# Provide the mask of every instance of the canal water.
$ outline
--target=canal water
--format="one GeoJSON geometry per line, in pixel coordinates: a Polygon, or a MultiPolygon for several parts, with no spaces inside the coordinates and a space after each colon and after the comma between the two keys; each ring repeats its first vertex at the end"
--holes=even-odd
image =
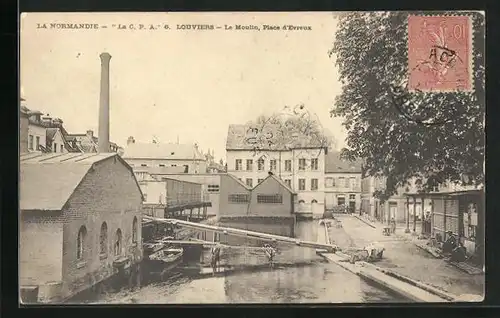
{"type": "MultiPolygon", "coordinates": [[[[315,249],[278,245],[278,253],[275,260],[276,264],[274,269],[269,268],[263,251],[250,247],[244,248],[243,246],[257,243],[240,238],[240,248],[222,250],[221,266],[230,266],[238,270],[215,276],[209,275],[193,275],[193,267],[208,265],[208,252],[204,253],[200,262],[189,262],[172,272],[162,281],[152,283],[133,290],[124,290],[108,294],[98,295],[96,299],[88,299],[86,303],[114,304],[118,303],[159,304],[242,303],[347,303],[388,302],[402,302],[407,301],[377,286],[369,284],[355,275],[333,264],[328,263],[315,253],[315,249]]],[[[295,224],[292,232],[297,237],[304,240],[316,241],[316,221],[300,221],[295,224]]],[[[266,228],[275,227],[274,231],[282,232],[288,225],[266,224],[266,228]]]]}

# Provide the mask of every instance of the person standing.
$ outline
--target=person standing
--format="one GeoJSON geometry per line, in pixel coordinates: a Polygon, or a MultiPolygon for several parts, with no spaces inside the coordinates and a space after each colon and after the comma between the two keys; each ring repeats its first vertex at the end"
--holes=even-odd
{"type": "Polygon", "coordinates": [[[218,243],[212,247],[211,252],[211,266],[213,270],[213,274],[214,276],[217,271],[218,273],[220,262],[220,255],[221,247],[220,243],[218,243]]]}
{"type": "Polygon", "coordinates": [[[396,222],[393,216],[390,221],[390,224],[391,234],[395,234],[396,228],[396,222]]]}
{"type": "Polygon", "coordinates": [[[431,215],[429,211],[426,211],[424,221],[424,233],[427,234],[431,234],[432,231],[431,226],[431,215]]]}
{"type": "Polygon", "coordinates": [[[273,268],[274,266],[274,258],[276,254],[276,250],[271,246],[269,244],[265,244],[264,247],[265,252],[269,262],[270,267],[273,268]]]}

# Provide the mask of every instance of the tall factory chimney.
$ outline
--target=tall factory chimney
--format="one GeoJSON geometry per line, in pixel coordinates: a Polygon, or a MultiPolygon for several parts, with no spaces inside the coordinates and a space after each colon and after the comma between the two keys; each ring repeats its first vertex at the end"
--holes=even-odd
{"type": "Polygon", "coordinates": [[[110,152],[109,143],[109,65],[111,57],[109,53],[105,52],[100,54],[101,64],[101,71],[100,94],[99,116],[98,139],[98,151],[101,153],[105,153],[110,152]]]}

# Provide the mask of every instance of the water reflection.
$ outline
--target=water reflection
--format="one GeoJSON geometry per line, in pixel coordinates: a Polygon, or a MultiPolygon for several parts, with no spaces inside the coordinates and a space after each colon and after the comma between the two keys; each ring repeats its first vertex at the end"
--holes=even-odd
{"type": "MultiPolygon", "coordinates": [[[[193,267],[201,267],[200,263],[194,264],[184,264],[192,270],[179,268],[167,281],[148,285],[134,291],[125,291],[101,297],[97,302],[115,303],[237,303],[334,303],[351,302],[355,303],[370,302],[400,302],[404,300],[374,286],[370,285],[356,276],[333,264],[327,263],[311,249],[279,244],[279,253],[276,258],[277,268],[273,269],[266,267],[267,260],[263,252],[253,248],[241,248],[223,252],[223,261],[226,265],[237,266],[239,270],[222,276],[197,278],[193,273],[193,267]]],[[[293,231],[299,239],[316,241],[315,224],[311,221],[302,221],[295,224],[293,231]]],[[[277,231],[288,231],[290,225],[268,224],[262,224],[260,228],[271,229],[277,231]]],[[[250,243],[246,238],[238,238],[238,244],[250,243]]]]}

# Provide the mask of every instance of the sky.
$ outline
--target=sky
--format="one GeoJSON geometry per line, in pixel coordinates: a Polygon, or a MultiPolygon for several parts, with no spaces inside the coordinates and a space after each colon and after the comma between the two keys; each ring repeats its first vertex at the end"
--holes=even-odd
{"type": "Polygon", "coordinates": [[[246,123],[260,115],[281,111],[283,107],[301,104],[318,117],[322,125],[335,137],[338,149],[344,145],[345,131],[341,126],[341,118],[330,118],[329,111],[341,89],[334,60],[327,55],[332,46],[336,29],[336,21],[332,13],[302,13],[28,13],[21,16],[20,86],[27,107],[62,119],[68,133],[83,133],[92,129],[97,136],[100,80],[100,53],[107,52],[112,56],[110,63],[110,140],[124,147],[128,137],[133,136],[137,142],[151,142],[154,137],[160,142],[198,143],[202,150],[213,149],[217,160],[225,157],[225,147],[228,125],[246,123]],[[106,25],[107,29],[65,29],[51,28],[49,23],[80,23],[106,25]],[[285,25],[310,26],[310,31],[263,30],[264,24],[281,26],[285,25]],[[176,25],[211,24],[222,28],[211,30],[179,30],[176,25]],[[261,30],[225,30],[225,25],[233,26],[237,25],[257,25],[261,30]],[[134,24],[136,29],[116,29],[118,24],[127,25],[134,24]],[[156,25],[157,30],[148,30],[150,24],[156,25]],[[144,30],[137,30],[139,24],[144,24],[144,30]],[[163,29],[167,23],[170,29],[163,29]]]}

